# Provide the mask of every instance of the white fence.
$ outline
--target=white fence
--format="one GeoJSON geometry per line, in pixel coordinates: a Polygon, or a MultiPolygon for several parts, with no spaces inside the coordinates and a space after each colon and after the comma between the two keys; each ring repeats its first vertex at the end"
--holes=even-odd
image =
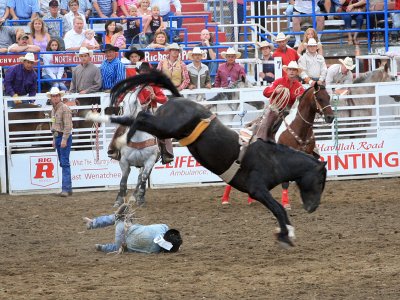
{"type": "MultiPolygon", "coordinates": [[[[354,110],[370,108],[370,115],[362,117],[339,118],[334,124],[325,125],[320,118],[316,121],[315,130],[322,159],[328,162],[328,177],[335,179],[364,176],[400,176],[400,143],[398,139],[400,131],[400,103],[389,96],[400,95],[399,82],[377,84],[373,93],[356,96],[362,98],[371,97],[375,98],[375,104],[350,107],[354,110]]],[[[24,192],[45,192],[61,188],[61,170],[58,165],[58,158],[51,144],[52,138],[49,129],[22,131],[10,131],[11,126],[18,124],[39,123],[48,124],[51,106],[46,105],[46,97],[42,94],[33,99],[42,106],[37,109],[10,110],[1,100],[0,106],[5,113],[0,116],[5,120],[4,132],[0,132],[0,163],[2,167],[1,182],[1,192],[17,193],[24,192]],[[33,111],[40,111],[45,113],[44,119],[31,119],[23,117],[19,120],[9,120],[10,112],[28,113],[33,111]]],[[[112,125],[102,125],[98,128],[86,127],[74,129],[73,144],[70,160],[71,164],[73,187],[78,188],[106,189],[118,187],[121,175],[118,162],[108,159],[106,152],[114,130],[112,125]]],[[[239,129],[247,122],[262,114],[262,109],[257,110],[254,106],[257,102],[266,100],[262,94],[263,86],[244,89],[220,89],[184,91],[183,94],[190,98],[203,100],[205,104],[218,104],[212,107],[225,124],[234,129],[239,129]],[[224,93],[232,100],[206,101],[219,93],[224,93]]],[[[172,187],[182,185],[208,184],[221,182],[220,178],[210,172],[197,163],[186,148],[174,147],[175,161],[167,165],[157,164],[151,175],[150,182],[152,187],[172,187]]],[[[100,93],[89,97],[99,97],[100,101],[98,108],[103,113],[109,102],[109,94],[100,93]]],[[[133,169],[128,184],[136,184],[137,171],[133,169]]],[[[76,106],[73,110],[91,109],[93,106],[76,106]]],[[[72,94],[68,98],[82,98],[82,95],[72,94]]],[[[4,97],[4,103],[12,101],[11,97],[4,97]]],[[[74,122],[83,121],[80,117],[73,117],[74,122]]],[[[341,111],[344,107],[337,107],[336,111],[341,111]]],[[[342,100],[350,96],[341,96],[342,100]]]]}

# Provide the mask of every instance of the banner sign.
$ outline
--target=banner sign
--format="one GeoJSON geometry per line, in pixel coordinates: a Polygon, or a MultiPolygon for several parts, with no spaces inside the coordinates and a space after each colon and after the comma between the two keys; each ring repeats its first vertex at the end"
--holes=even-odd
{"type": "MultiPolygon", "coordinates": [[[[19,59],[20,57],[24,57],[24,55],[20,54],[15,55],[13,54],[11,55],[0,55],[0,66],[12,66],[18,64],[22,63],[21,62],[19,59]]],[[[35,56],[35,60],[38,60],[38,57],[36,53],[35,56]]],[[[37,65],[37,63],[34,64],[37,65]]]]}
{"type": "Polygon", "coordinates": [[[344,140],[335,145],[333,141],[317,141],[317,146],[320,151],[321,160],[327,162],[328,176],[350,176],[360,174],[374,174],[393,173],[400,172],[400,144],[397,139],[383,138],[354,139],[344,140]]]}
{"type": "MultiPolygon", "coordinates": [[[[13,154],[11,159],[12,163],[9,170],[10,186],[10,192],[46,189],[57,189],[61,188],[62,178],[62,170],[59,164],[58,155],[54,152],[47,152],[42,154],[13,154]]],[[[100,151],[100,156],[99,160],[95,160],[95,153],[89,150],[87,151],[71,151],[70,158],[72,184],[73,188],[90,187],[119,186],[122,174],[119,166],[119,162],[108,158],[105,151],[100,151]]],[[[136,183],[138,175],[138,169],[133,167],[128,180],[128,184],[132,185],[136,183]]]]}
{"type": "MultiPolygon", "coordinates": [[[[145,55],[144,61],[150,62],[158,62],[166,58],[169,52],[162,50],[158,51],[144,51],[145,55]]],[[[189,52],[183,49],[180,55],[181,60],[188,60],[187,52],[189,52]]]]}
{"type": "MultiPolygon", "coordinates": [[[[53,57],[53,64],[77,64],[81,63],[79,58],[76,54],[70,53],[68,54],[54,54],[53,57]]],[[[94,53],[90,61],[94,64],[101,64],[106,58],[104,53],[94,53]]]]}

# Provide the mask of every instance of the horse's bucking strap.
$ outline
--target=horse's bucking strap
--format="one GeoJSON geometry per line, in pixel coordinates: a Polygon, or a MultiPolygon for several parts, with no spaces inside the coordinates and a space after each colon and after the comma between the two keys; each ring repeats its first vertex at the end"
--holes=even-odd
{"type": "Polygon", "coordinates": [[[127,145],[132,148],[137,149],[143,149],[157,144],[156,139],[152,138],[154,139],[150,139],[140,142],[133,142],[129,141],[127,145]]]}
{"type": "Polygon", "coordinates": [[[207,129],[211,122],[216,116],[213,113],[209,118],[205,119],[202,119],[197,125],[190,135],[180,140],[179,141],[180,145],[183,146],[187,146],[191,144],[195,141],[196,141],[199,136],[207,129]]]}

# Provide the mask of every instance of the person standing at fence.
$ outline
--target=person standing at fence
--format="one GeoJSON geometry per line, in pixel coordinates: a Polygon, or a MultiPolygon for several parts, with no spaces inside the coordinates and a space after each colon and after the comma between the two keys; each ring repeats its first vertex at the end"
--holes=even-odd
{"type": "Polygon", "coordinates": [[[316,82],[320,85],[324,84],[327,72],[327,67],[325,62],[325,58],[317,52],[318,43],[315,39],[311,38],[308,41],[306,53],[303,54],[298,61],[300,68],[302,68],[302,72],[300,73],[300,77],[304,83],[312,85],[316,82]]]}
{"type": "Polygon", "coordinates": [[[100,69],[94,65],[91,61],[91,57],[93,56],[93,51],[88,49],[84,47],[81,47],[77,55],[79,58],[80,64],[72,70],[72,78],[69,91],[72,93],[86,94],[95,93],[100,91],[102,85],[102,81],[100,69]]]}
{"type": "Polygon", "coordinates": [[[295,61],[297,62],[300,57],[298,53],[292,48],[286,45],[289,39],[290,38],[281,32],[276,36],[275,41],[278,45],[278,47],[274,52],[272,56],[275,58],[276,57],[281,57],[282,61],[282,65],[288,65],[291,61],[295,61]]]}
{"type": "Polygon", "coordinates": [[[62,96],[64,95],[64,91],[60,91],[57,87],[52,87],[49,93],[47,91],[47,97],[49,98],[53,108],[51,112],[51,131],[53,135],[53,148],[55,148],[57,152],[60,165],[62,169],[62,190],[60,194],[57,194],[61,197],[67,197],[72,195],[72,184],[69,158],[72,144],[72,115],[68,106],[62,102],[62,96]]]}
{"type": "Polygon", "coordinates": [[[234,48],[228,48],[227,51],[221,52],[221,57],[226,59],[226,63],[220,64],[218,68],[216,77],[215,78],[214,87],[229,87],[229,85],[243,78],[246,78],[246,73],[244,67],[235,61],[241,57],[241,53],[236,51],[234,48]]]}
{"type": "Polygon", "coordinates": [[[137,71],[145,57],[145,53],[141,50],[140,50],[133,46],[131,46],[128,52],[125,52],[125,58],[129,60],[130,64],[131,65],[126,66],[126,77],[131,77],[137,75],[137,71]]]}
{"type": "Polygon", "coordinates": [[[272,56],[271,52],[272,52],[274,48],[273,44],[270,43],[266,41],[261,41],[263,42],[258,42],[257,45],[262,54],[262,70],[258,73],[259,79],[262,82],[271,83],[274,81],[275,77],[275,68],[274,59],[272,56]]]}
{"type": "Polygon", "coordinates": [[[161,71],[168,76],[176,87],[180,91],[188,87],[190,80],[186,65],[181,59],[180,55],[182,51],[181,47],[176,43],[172,43],[171,45],[167,46],[166,50],[168,53],[167,57],[159,62],[157,69],[161,71]]]}
{"type": "MultiPolygon", "coordinates": [[[[326,82],[326,86],[340,84],[351,84],[353,81],[353,75],[351,71],[355,68],[355,64],[353,64],[353,58],[347,57],[343,60],[339,59],[340,64],[334,64],[329,67],[327,71],[326,82]]],[[[335,94],[343,95],[348,93],[348,88],[335,88],[335,94]]],[[[331,94],[333,90],[327,86],[327,91],[331,94]]]]}
{"type": "Polygon", "coordinates": [[[117,56],[118,54],[119,48],[111,45],[107,43],[103,51],[106,56],[106,60],[102,62],[101,67],[102,83],[102,87],[103,91],[109,92],[113,86],[121,80],[125,79],[126,73],[125,67],[117,56]]]}
{"type": "MultiPolygon", "coordinates": [[[[35,96],[37,91],[37,74],[34,69],[34,65],[38,62],[35,58],[33,53],[26,53],[25,57],[20,57],[19,61],[23,63],[14,66],[8,69],[5,75],[4,83],[6,95],[8,95],[15,98],[14,103],[10,101],[9,105],[13,108],[14,104],[18,104],[22,102],[18,100],[18,96],[25,96],[27,95],[31,97],[35,96]]],[[[30,101],[22,101],[32,103],[35,101],[34,100],[30,101]]]]}
{"type": "Polygon", "coordinates": [[[198,47],[194,47],[193,50],[188,52],[188,58],[193,61],[187,66],[189,74],[190,80],[189,89],[211,88],[211,81],[208,67],[200,61],[207,58],[206,50],[202,50],[198,47]]]}

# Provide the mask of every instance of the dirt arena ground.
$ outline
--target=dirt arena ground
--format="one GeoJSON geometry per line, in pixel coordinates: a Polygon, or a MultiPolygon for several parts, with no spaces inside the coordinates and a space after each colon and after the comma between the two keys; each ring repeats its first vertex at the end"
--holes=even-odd
{"type": "MultiPolygon", "coordinates": [[[[273,236],[276,223],[270,212],[258,203],[248,206],[245,195],[234,191],[231,206],[221,206],[219,201],[223,187],[213,187],[149,190],[147,206],[137,211],[140,223],[166,223],[181,230],[184,242],[180,253],[151,255],[138,254],[108,255],[95,251],[94,244],[112,241],[114,227],[87,231],[81,219],[84,215],[90,217],[111,212],[116,191],[75,193],[72,198],[59,198],[52,195],[38,195],[18,196],[0,195],[0,299],[292,299],[400,299],[400,178],[328,182],[320,208],[314,214],[307,214],[301,207],[298,191],[293,185],[289,193],[293,201],[290,217],[297,234],[296,247],[286,250],[279,248],[273,236]]],[[[272,192],[277,197],[280,193],[278,188],[272,192]]]]}

